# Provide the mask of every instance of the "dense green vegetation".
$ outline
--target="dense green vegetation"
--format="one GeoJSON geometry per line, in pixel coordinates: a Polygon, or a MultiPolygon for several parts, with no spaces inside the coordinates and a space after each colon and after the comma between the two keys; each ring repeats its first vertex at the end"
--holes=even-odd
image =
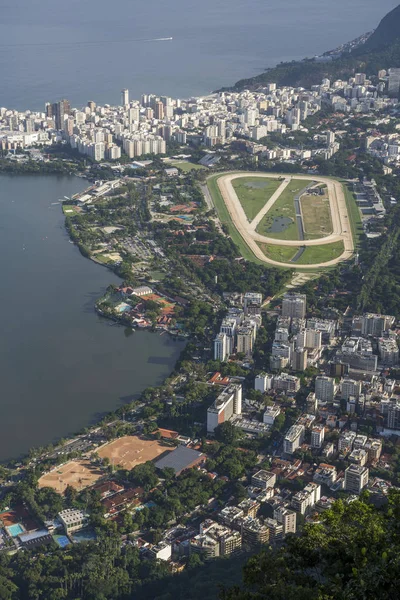
{"type": "Polygon", "coordinates": [[[306,524],[300,536],[288,537],[286,545],[277,551],[267,549],[259,555],[250,559],[244,569],[244,586],[232,588],[223,592],[221,600],[256,600],[264,598],[270,600],[370,600],[377,598],[384,600],[397,597],[400,592],[398,573],[400,562],[400,544],[399,540],[400,520],[400,494],[396,492],[390,496],[388,505],[379,510],[368,502],[368,495],[347,504],[340,501],[322,515],[320,524],[306,524]]]}
{"type": "Polygon", "coordinates": [[[18,162],[6,159],[0,159],[0,173],[13,174],[19,175],[24,174],[61,174],[70,175],[78,171],[78,165],[71,161],[55,160],[44,162],[33,160],[28,160],[25,162],[18,162]]]}

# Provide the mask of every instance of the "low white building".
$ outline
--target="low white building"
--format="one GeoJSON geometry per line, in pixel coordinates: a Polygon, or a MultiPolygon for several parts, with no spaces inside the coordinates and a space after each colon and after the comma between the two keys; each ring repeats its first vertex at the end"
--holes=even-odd
{"type": "Polygon", "coordinates": [[[62,511],[58,514],[58,517],[64,528],[64,529],[67,534],[72,533],[81,529],[85,527],[88,523],[89,515],[83,511],[78,509],[74,509],[70,508],[62,511]]]}
{"type": "Polygon", "coordinates": [[[172,545],[164,541],[160,541],[157,545],[153,546],[149,551],[152,558],[159,560],[167,561],[171,559],[172,551],[172,545]]]}
{"type": "Polygon", "coordinates": [[[265,411],[263,415],[263,422],[270,425],[273,425],[275,420],[279,415],[281,413],[281,409],[278,405],[274,405],[272,406],[268,406],[265,411]]]}
{"type": "Polygon", "coordinates": [[[140,286],[133,289],[133,293],[134,295],[139,297],[147,295],[153,294],[153,289],[148,286],[140,286]]]}

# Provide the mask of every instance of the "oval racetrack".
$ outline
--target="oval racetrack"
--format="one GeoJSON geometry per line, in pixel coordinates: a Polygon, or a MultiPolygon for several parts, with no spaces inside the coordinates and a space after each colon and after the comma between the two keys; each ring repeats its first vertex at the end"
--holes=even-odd
{"type": "Polygon", "coordinates": [[[276,266],[292,268],[311,269],[333,266],[352,257],[354,250],[354,245],[346,202],[342,186],[340,182],[320,176],[298,175],[285,177],[281,185],[264,206],[252,222],[249,222],[232,184],[233,180],[244,177],[259,178],[273,178],[282,177],[282,174],[243,172],[241,173],[230,173],[223,175],[217,179],[217,185],[230,216],[235,227],[254,254],[259,260],[276,266]],[[333,230],[331,234],[323,238],[308,240],[286,240],[266,237],[256,232],[256,227],[264,216],[273,206],[292,179],[301,180],[310,180],[310,178],[317,183],[323,183],[327,185],[333,230]],[[344,251],[341,255],[329,261],[321,263],[314,263],[309,265],[279,262],[267,257],[262,251],[257,242],[279,246],[319,246],[343,240],[344,251]]]}

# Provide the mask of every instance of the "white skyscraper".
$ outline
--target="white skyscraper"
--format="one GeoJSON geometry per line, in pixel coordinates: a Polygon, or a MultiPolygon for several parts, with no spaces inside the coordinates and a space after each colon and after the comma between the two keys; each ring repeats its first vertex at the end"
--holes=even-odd
{"type": "Polygon", "coordinates": [[[219,333],[214,340],[214,359],[219,360],[223,362],[227,360],[228,354],[228,344],[227,335],[224,333],[219,333]]]}
{"type": "Polygon", "coordinates": [[[121,100],[122,106],[126,106],[129,105],[129,90],[127,89],[123,89],[121,92],[121,100]]]}
{"type": "Polygon", "coordinates": [[[248,108],[245,112],[245,122],[246,122],[248,126],[254,126],[256,121],[257,115],[257,110],[252,108],[248,108]]]}

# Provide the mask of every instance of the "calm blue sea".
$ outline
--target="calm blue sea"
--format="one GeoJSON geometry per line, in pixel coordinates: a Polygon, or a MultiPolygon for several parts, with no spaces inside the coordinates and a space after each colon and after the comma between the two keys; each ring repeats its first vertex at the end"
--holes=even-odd
{"type": "Polygon", "coordinates": [[[311,56],[333,48],[373,28],[384,15],[398,4],[398,0],[317,0],[196,0],[154,0],[147,2],[138,0],[70,0],[66,2],[51,0],[1,0],[0,24],[0,106],[22,109],[39,109],[48,101],[67,97],[77,107],[91,100],[101,103],[119,103],[121,88],[130,88],[133,98],[151,92],[179,97],[204,94],[225,85],[229,85],[241,78],[252,76],[281,61],[311,56]],[[165,37],[173,37],[173,41],[153,41],[165,37]]]}

